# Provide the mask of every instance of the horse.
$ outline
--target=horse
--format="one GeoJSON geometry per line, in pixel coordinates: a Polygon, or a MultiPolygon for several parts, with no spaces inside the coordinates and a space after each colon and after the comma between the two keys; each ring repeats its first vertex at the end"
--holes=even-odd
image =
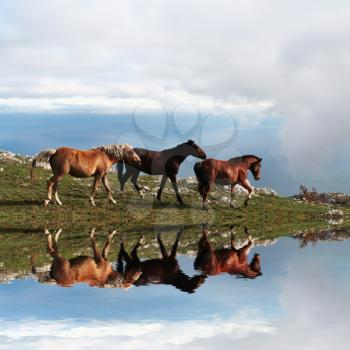
{"type": "Polygon", "coordinates": [[[201,162],[195,162],[194,169],[198,182],[198,190],[201,195],[203,200],[203,204],[202,208],[207,210],[207,196],[213,183],[220,185],[231,185],[231,195],[230,206],[234,207],[233,201],[234,197],[234,187],[239,184],[248,190],[248,197],[245,201],[245,206],[247,206],[248,202],[251,198],[253,190],[248,179],[248,169],[252,172],[255,180],[260,180],[260,175],[261,163],[262,159],[254,155],[246,155],[241,157],[232,158],[227,161],[212,159],[207,159],[201,162]]]}
{"type": "Polygon", "coordinates": [[[182,271],[176,258],[177,250],[182,230],[177,233],[175,241],[169,255],[166,250],[161,239],[161,235],[157,234],[157,239],[162,257],[163,258],[145,260],[141,262],[137,254],[137,250],[141,245],[142,239],[141,237],[134,247],[130,256],[125,250],[123,243],[121,245],[120,253],[122,258],[126,263],[126,274],[136,268],[140,268],[141,272],[141,276],[134,283],[135,286],[142,286],[150,284],[160,284],[171,285],[183,292],[192,293],[205,281],[206,276],[202,274],[190,277],[182,271]]]}
{"type": "Polygon", "coordinates": [[[127,281],[121,273],[113,270],[111,262],[108,261],[108,255],[113,237],[116,233],[115,229],[108,235],[107,240],[103,248],[102,253],[98,249],[95,238],[95,229],[91,229],[90,238],[94,255],[93,257],[81,255],[68,260],[59,253],[57,243],[62,230],[58,230],[54,236],[49,231],[45,229],[45,233],[47,236],[47,251],[53,258],[50,269],[49,276],[39,272],[37,267],[35,267],[33,255],[31,259],[32,267],[32,272],[39,277],[39,281],[45,283],[50,283],[54,282],[59,285],[65,287],[70,287],[77,283],[86,283],[90,286],[102,287],[107,287],[130,288],[135,279],[139,277],[140,273],[134,275],[131,281],[127,281]]]}
{"type": "Polygon", "coordinates": [[[58,196],[57,188],[59,180],[64,176],[68,174],[74,177],[80,178],[84,178],[93,176],[94,178],[90,199],[90,203],[95,207],[94,196],[101,179],[107,193],[107,197],[112,204],[116,204],[111,191],[108,180],[108,171],[112,165],[120,161],[125,160],[137,166],[142,162],[131,146],[127,144],[113,144],[109,145],[101,146],[88,150],[79,150],[66,147],[55,149],[44,150],[37,154],[32,161],[30,172],[30,177],[34,179],[33,170],[38,162],[49,162],[54,175],[48,180],[47,187],[47,198],[44,202],[45,207],[52,201],[52,191],[58,205],[63,205],[58,196]]]}
{"type": "Polygon", "coordinates": [[[195,269],[211,276],[217,275],[223,273],[227,273],[231,275],[237,275],[244,278],[254,279],[255,278],[262,275],[260,263],[260,255],[255,253],[250,264],[248,261],[248,257],[250,250],[253,245],[253,241],[247,229],[244,229],[248,239],[248,242],[237,250],[234,245],[234,233],[232,225],[231,228],[231,235],[230,248],[214,249],[211,244],[208,238],[208,231],[206,226],[203,226],[202,236],[199,242],[197,255],[194,264],[195,269]]]}
{"type": "Polygon", "coordinates": [[[127,159],[117,164],[119,183],[120,181],[120,190],[124,192],[124,185],[131,176],[131,181],[135,189],[142,198],[143,196],[142,189],[136,182],[141,171],[150,175],[163,175],[161,180],[160,187],[157,193],[157,199],[161,202],[161,195],[168,178],[170,179],[175,192],[177,200],[181,206],[183,202],[178,190],[176,177],[178,173],[181,164],[189,155],[206,160],[206,154],[192,139],[187,141],[172,148],[159,151],[155,151],[139,148],[135,148],[134,150],[141,159],[141,164],[138,166],[129,163],[127,159]],[[126,172],[123,175],[123,163],[125,163],[126,172]]]}

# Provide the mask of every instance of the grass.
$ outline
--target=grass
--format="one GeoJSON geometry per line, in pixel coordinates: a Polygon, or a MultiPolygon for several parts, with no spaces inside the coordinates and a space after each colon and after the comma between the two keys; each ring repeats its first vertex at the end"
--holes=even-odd
{"type": "MultiPolygon", "coordinates": [[[[180,184],[180,188],[186,187],[188,193],[182,194],[186,204],[183,208],[177,205],[169,183],[164,191],[162,203],[153,198],[158,185],[158,177],[141,176],[140,185],[148,186],[151,190],[145,193],[145,198],[141,200],[129,185],[124,196],[115,191],[114,195],[118,205],[109,204],[101,187],[96,196],[96,207],[91,206],[88,200],[92,179],[77,180],[68,176],[61,181],[59,187],[60,197],[64,205],[60,207],[54,204],[44,207],[42,203],[46,195],[46,181],[51,176],[51,172],[41,169],[36,169],[36,180],[31,180],[28,176],[29,163],[12,163],[0,161],[0,200],[0,272],[9,271],[28,271],[30,267],[29,260],[30,255],[36,254],[39,265],[50,260],[46,254],[46,238],[43,234],[44,227],[54,230],[63,227],[60,249],[67,257],[83,253],[91,253],[89,246],[89,231],[96,226],[101,243],[109,230],[116,228],[122,236],[127,237],[126,245],[130,247],[141,233],[146,236],[146,245],[142,251],[145,256],[157,256],[158,250],[154,232],[165,232],[164,241],[167,246],[171,245],[178,227],[185,227],[185,232],[179,252],[194,251],[200,235],[202,223],[210,223],[214,238],[219,245],[228,244],[228,238],[220,232],[227,232],[229,225],[237,224],[239,233],[243,233],[243,227],[247,226],[256,239],[267,240],[307,229],[324,229],[330,226],[325,219],[325,214],[331,206],[318,204],[310,204],[288,198],[265,195],[254,196],[246,209],[242,204],[243,199],[238,199],[239,208],[233,209],[217,200],[229,194],[219,187],[211,195],[211,211],[202,211],[199,196],[192,184],[180,184]]],[[[109,174],[112,189],[120,188],[115,174],[109,174]]],[[[349,208],[341,208],[345,213],[344,225],[349,225],[349,208]]],[[[112,260],[117,254],[116,243],[111,252],[112,260]]]]}

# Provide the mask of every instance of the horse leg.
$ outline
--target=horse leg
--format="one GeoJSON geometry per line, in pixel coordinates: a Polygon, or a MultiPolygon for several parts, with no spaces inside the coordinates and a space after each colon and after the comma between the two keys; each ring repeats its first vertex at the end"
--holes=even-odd
{"type": "Polygon", "coordinates": [[[44,206],[46,206],[51,202],[52,198],[52,193],[54,182],[55,176],[54,174],[47,182],[47,198],[48,199],[44,200],[44,206]]]}
{"type": "Polygon", "coordinates": [[[248,193],[248,198],[245,200],[244,205],[246,206],[248,205],[248,201],[251,199],[253,191],[253,189],[250,184],[249,180],[246,178],[242,181],[241,182],[242,186],[246,189],[247,189],[248,193]]]}
{"type": "Polygon", "coordinates": [[[57,243],[58,241],[59,235],[61,234],[62,230],[63,229],[59,229],[55,234],[54,239],[51,234],[46,228],[44,232],[48,237],[47,238],[47,252],[54,258],[59,256],[57,243]]]}
{"type": "Polygon", "coordinates": [[[160,232],[157,236],[157,239],[159,246],[162,256],[163,259],[167,259],[168,257],[168,253],[167,253],[165,248],[161,239],[161,235],[160,232]]]}
{"type": "Polygon", "coordinates": [[[90,238],[94,255],[94,258],[97,263],[101,262],[103,260],[102,257],[102,256],[97,247],[95,236],[95,228],[91,229],[90,238]]]}
{"type": "Polygon", "coordinates": [[[208,210],[207,201],[207,197],[210,190],[211,185],[209,184],[211,183],[206,183],[208,184],[202,184],[203,188],[202,189],[202,194],[203,202],[202,209],[204,210],[208,210]]]}
{"type": "Polygon", "coordinates": [[[242,262],[246,261],[246,260],[253,245],[253,241],[249,233],[247,228],[245,228],[245,234],[247,235],[248,239],[247,243],[241,248],[238,251],[239,261],[242,262]]]}
{"type": "Polygon", "coordinates": [[[172,175],[168,177],[170,178],[170,179],[173,187],[176,194],[176,197],[180,205],[183,205],[184,204],[179,192],[177,185],[176,176],[174,175],[172,175]]]}
{"type": "Polygon", "coordinates": [[[160,202],[161,200],[161,196],[163,189],[164,188],[168,177],[166,175],[162,175],[164,176],[162,177],[160,187],[157,193],[157,198],[160,202]]]}
{"type": "Polygon", "coordinates": [[[234,226],[231,226],[230,229],[230,242],[231,250],[233,251],[237,251],[237,250],[234,245],[235,237],[235,233],[234,226]]]}
{"type": "Polygon", "coordinates": [[[101,176],[102,175],[99,174],[95,175],[95,176],[92,188],[90,199],[90,203],[94,206],[96,206],[95,201],[94,203],[94,199],[95,193],[98,188],[99,183],[101,178],[101,176]]]}
{"type": "Polygon", "coordinates": [[[131,181],[135,189],[138,193],[141,198],[145,197],[144,196],[142,192],[142,191],[141,187],[137,184],[137,180],[140,173],[141,172],[137,169],[134,169],[134,171],[131,177],[131,181]]]}
{"type": "Polygon", "coordinates": [[[109,252],[110,247],[112,242],[113,237],[116,233],[118,231],[114,230],[108,235],[108,238],[103,248],[102,253],[102,258],[105,260],[107,260],[109,252]]]}
{"type": "Polygon", "coordinates": [[[129,178],[132,176],[133,172],[134,169],[130,166],[126,164],[125,165],[126,172],[120,178],[120,191],[123,192],[125,188],[125,185],[129,178]]]}
{"type": "Polygon", "coordinates": [[[180,229],[177,233],[175,242],[174,242],[171,252],[170,257],[174,259],[175,259],[177,252],[179,241],[181,236],[183,232],[183,229],[180,229]]]}
{"type": "Polygon", "coordinates": [[[140,260],[137,254],[137,251],[139,247],[143,244],[144,240],[144,237],[145,236],[141,235],[138,241],[135,245],[131,253],[132,260],[135,262],[140,263],[140,260]]]}
{"type": "Polygon", "coordinates": [[[111,191],[107,175],[109,174],[105,173],[102,177],[102,181],[105,189],[107,193],[107,197],[111,203],[116,204],[116,202],[113,197],[112,195],[112,191],[111,191]]]}
{"type": "Polygon", "coordinates": [[[203,225],[202,234],[202,236],[198,244],[198,248],[199,252],[205,251],[207,250],[211,250],[211,245],[208,238],[208,227],[207,225],[203,225]]]}
{"type": "Polygon", "coordinates": [[[237,183],[233,183],[232,185],[231,183],[231,194],[230,203],[230,207],[235,208],[234,201],[234,188],[236,184],[237,183]]]}
{"type": "Polygon", "coordinates": [[[53,184],[53,191],[56,203],[61,206],[62,206],[62,202],[60,201],[57,190],[58,186],[58,181],[63,177],[61,176],[55,176],[55,177],[53,184]]]}

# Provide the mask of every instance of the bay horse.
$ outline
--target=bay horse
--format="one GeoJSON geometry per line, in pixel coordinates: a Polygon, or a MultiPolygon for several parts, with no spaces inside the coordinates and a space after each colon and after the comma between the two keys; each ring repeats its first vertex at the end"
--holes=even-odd
{"type": "Polygon", "coordinates": [[[253,241],[247,229],[244,229],[248,239],[247,243],[237,250],[234,244],[234,233],[232,225],[231,228],[231,235],[230,248],[214,249],[211,244],[208,238],[208,229],[204,224],[202,235],[198,245],[198,250],[194,265],[195,269],[209,275],[217,275],[223,273],[227,273],[231,275],[237,275],[244,278],[248,278],[252,279],[262,275],[261,270],[259,254],[254,254],[252,261],[249,264],[248,259],[249,252],[253,245],[253,241]]]}
{"type": "Polygon", "coordinates": [[[141,159],[141,163],[138,167],[131,163],[126,159],[117,165],[119,182],[121,191],[124,191],[124,187],[129,178],[131,177],[131,181],[134,187],[141,197],[143,196],[141,187],[136,182],[141,171],[150,175],[163,175],[157,195],[157,199],[161,202],[161,195],[168,178],[170,179],[176,195],[177,200],[181,206],[183,201],[178,190],[176,177],[178,173],[181,163],[189,156],[206,159],[206,154],[193,140],[189,140],[172,148],[159,151],[155,151],[139,148],[134,148],[134,150],[141,159]],[[123,163],[125,164],[126,171],[123,175],[123,163]]]}
{"type": "Polygon", "coordinates": [[[245,206],[247,206],[248,202],[251,198],[253,190],[248,179],[248,169],[252,172],[255,180],[260,180],[260,175],[261,163],[262,159],[254,155],[246,155],[240,157],[232,158],[227,161],[212,159],[207,159],[201,162],[195,162],[194,169],[198,182],[198,190],[202,197],[203,201],[202,209],[207,209],[207,197],[213,183],[220,185],[231,185],[231,195],[230,206],[234,207],[233,201],[234,197],[234,187],[239,184],[248,190],[248,197],[245,201],[245,206]]]}
{"type": "Polygon", "coordinates": [[[121,245],[120,256],[126,263],[126,275],[130,269],[141,268],[141,275],[134,283],[135,286],[142,286],[152,284],[160,284],[171,285],[184,292],[193,293],[205,281],[206,276],[202,274],[190,277],[182,271],[176,258],[177,250],[182,230],[177,233],[175,241],[169,255],[166,250],[161,239],[161,234],[156,235],[162,257],[157,259],[151,259],[143,261],[140,260],[137,253],[138,248],[141,246],[142,239],[141,237],[134,247],[130,256],[125,250],[123,243],[121,245]]]}
{"type": "Polygon", "coordinates": [[[109,201],[116,204],[111,191],[108,180],[108,171],[114,163],[125,160],[137,166],[141,161],[130,145],[126,144],[113,144],[109,145],[101,146],[88,150],[81,150],[65,147],[55,149],[51,149],[42,151],[35,156],[32,162],[30,173],[31,178],[33,178],[33,170],[38,162],[49,162],[54,175],[48,180],[47,187],[47,199],[43,202],[46,207],[52,199],[52,191],[58,205],[63,205],[58,196],[57,188],[59,180],[64,176],[68,174],[74,177],[80,178],[84,178],[93,176],[94,178],[90,199],[90,203],[95,207],[94,196],[101,179],[106,191],[109,201]]]}
{"type": "MultiPolygon", "coordinates": [[[[115,283],[118,274],[112,270],[112,265],[108,260],[108,255],[111,243],[116,231],[112,231],[109,235],[101,253],[97,247],[95,237],[95,229],[92,229],[90,236],[94,255],[93,257],[81,255],[68,260],[60,254],[57,245],[58,239],[63,229],[58,230],[54,236],[46,229],[44,233],[47,235],[47,251],[53,259],[50,269],[49,277],[45,279],[41,278],[44,282],[54,281],[59,285],[65,287],[72,286],[77,283],[87,283],[91,286],[103,287],[115,283]]],[[[37,269],[34,265],[33,258],[32,259],[32,270],[35,275],[37,269]]]]}

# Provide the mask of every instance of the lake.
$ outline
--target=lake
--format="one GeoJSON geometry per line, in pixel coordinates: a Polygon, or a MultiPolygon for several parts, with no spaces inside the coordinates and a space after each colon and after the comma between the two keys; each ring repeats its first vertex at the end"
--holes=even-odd
{"type": "MultiPolygon", "coordinates": [[[[249,250],[247,238],[240,229],[233,243],[235,249],[230,249],[230,230],[219,232],[209,230],[205,236],[199,226],[195,237],[184,230],[179,238],[178,252],[174,259],[170,256],[176,240],[177,229],[165,230],[158,243],[156,236],[147,236],[137,251],[138,262],[130,253],[138,240],[137,234],[126,237],[118,233],[113,237],[109,261],[114,270],[125,274],[120,283],[108,288],[89,287],[88,283],[65,284],[64,276],[67,266],[58,264],[59,259],[77,259],[79,268],[86,266],[81,256],[94,256],[89,236],[90,231],[73,233],[64,228],[57,241],[58,260],[46,254],[46,245],[49,236],[38,231],[36,248],[23,248],[6,253],[3,248],[16,239],[16,232],[1,233],[1,241],[0,330],[1,349],[19,348],[24,349],[51,347],[71,349],[80,347],[88,349],[100,346],[109,349],[117,346],[126,349],[161,349],[165,347],[193,349],[219,347],[223,349],[242,348],[270,349],[282,347],[286,349],[325,347],[347,348],[348,332],[350,321],[350,297],[349,228],[305,231],[273,239],[253,238],[254,244],[249,250]],[[120,242],[124,242],[131,268],[127,277],[127,261],[120,258],[120,242]],[[53,261],[56,261],[55,281],[48,272],[53,261]],[[260,264],[250,264],[255,254],[259,254],[260,264]],[[30,256],[39,261],[33,264],[35,274],[31,273],[30,256]],[[160,244],[164,246],[167,256],[161,259],[160,244]],[[221,270],[216,268],[215,262],[221,261],[221,270]],[[135,277],[132,283],[126,284],[131,275],[135,277]],[[74,236],[79,237],[79,244],[73,243],[74,236]],[[240,267],[234,261],[239,254],[240,267]],[[141,274],[131,273],[133,267],[141,274]]],[[[100,254],[109,232],[102,229],[95,233],[100,254]]],[[[56,230],[51,230],[51,244],[54,240],[56,230]]],[[[80,268],[80,277],[84,274],[80,268]]]]}

